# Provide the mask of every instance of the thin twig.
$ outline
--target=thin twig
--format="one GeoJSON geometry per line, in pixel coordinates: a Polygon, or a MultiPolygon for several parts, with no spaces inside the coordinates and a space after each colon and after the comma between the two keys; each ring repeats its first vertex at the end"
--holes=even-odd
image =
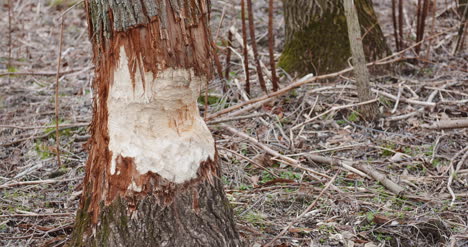
{"type": "Polygon", "coordinates": [[[262,89],[265,93],[269,93],[268,92],[265,81],[263,75],[262,68],[260,64],[258,53],[257,44],[256,45],[255,25],[253,15],[253,13],[252,0],[247,0],[248,17],[249,23],[249,27],[251,44],[254,55],[254,57],[259,83],[262,89]]]}
{"type": "Polygon", "coordinates": [[[272,175],[277,178],[281,178],[279,176],[269,169],[265,167],[257,162],[239,153],[232,150],[226,148],[218,147],[220,149],[231,153],[241,158],[246,160],[252,164],[264,170],[272,175]]]}
{"type": "Polygon", "coordinates": [[[235,121],[249,119],[261,117],[267,116],[270,114],[266,113],[257,113],[259,114],[254,114],[242,116],[233,117],[229,118],[221,119],[213,121],[210,121],[206,123],[209,125],[213,125],[221,123],[235,121]]]}
{"type": "MultiPolygon", "coordinates": [[[[0,128],[19,129],[27,130],[36,129],[45,129],[50,128],[55,126],[26,126],[8,125],[0,125],[0,128]]],[[[76,123],[72,124],[63,124],[58,127],[62,128],[81,127],[88,126],[91,124],[89,123],[76,123]]]]}
{"type": "Polygon", "coordinates": [[[394,36],[396,48],[397,52],[398,51],[400,50],[400,46],[398,32],[398,25],[396,15],[396,0],[392,0],[392,19],[394,31],[394,36]]]}
{"type": "MultiPolygon", "coordinates": [[[[432,16],[431,33],[432,34],[434,33],[435,25],[436,16],[437,8],[437,0],[433,0],[432,16]]],[[[427,48],[426,59],[430,59],[431,52],[433,40],[430,40],[427,48]]]]}
{"type": "Polygon", "coordinates": [[[294,130],[307,124],[315,120],[320,117],[332,112],[343,109],[370,104],[374,103],[378,101],[378,99],[372,99],[367,101],[358,103],[345,105],[333,107],[322,113],[313,117],[313,118],[308,119],[302,123],[295,126],[290,129],[293,130],[294,130]]]}
{"type": "Polygon", "coordinates": [[[274,54],[274,50],[275,40],[273,32],[273,25],[274,17],[273,19],[274,5],[274,0],[269,0],[269,4],[268,29],[269,49],[269,53],[271,72],[271,79],[273,88],[272,89],[273,91],[277,91],[279,89],[278,80],[276,73],[275,59],[274,54]]]}
{"type": "Polygon", "coordinates": [[[233,134],[241,137],[261,148],[266,152],[275,157],[277,157],[285,163],[295,168],[297,168],[310,173],[309,175],[313,178],[319,181],[321,180],[318,176],[327,178],[331,178],[326,174],[320,173],[309,168],[306,168],[301,165],[299,161],[296,160],[281,154],[280,153],[261,143],[259,141],[252,137],[232,127],[222,124],[221,125],[221,126],[233,134]]]}
{"type": "Polygon", "coordinates": [[[218,25],[218,26],[215,36],[213,40],[216,41],[218,39],[221,27],[223,23],[226,11],[226,7],[223,7],[223,8],[220,21],[218,25]]]}
{"type": "Polygon", "coordinates": [[[302,218],[317,204],[318,200],[322,198],[323,194],[328,190],[335,180],[338,174],[338,172],[337,172],[326,185],[314,201],[298,216],[292,221],[277,235],[269,242],[265,245],[263,246],[265,247],[272,246],[272,244],[282,236],[295,224],[302,218]]]}
{"type": "MultiPolygon", "coordinates": [[[[306,84],[325,79],[333,78],[339,76],[340,76],[353,70],[353,66],[338,72],[312,77],[308,77],[307,79],[300,79],[281,89],[268,95],[266,95],[249,100],[222,110],[212,114],[207,117],[207,120],[210,120],[220,116],[231,112],[241,108],[247,105],[253,104],[259,102],[269,100],[272,98],[281,96],[285,94],[291,90],[306,84]]],[[[407,59],[415,59],[413,58],[404,57],[400,58],[394,58],[413,48],[419,44],[424,41],[421,41],[405,49],[386,57],[376,61],[367,64],[367,66],[371,66],[388,64],[407,59]]],[[[457,27],[452,28],[429,37],[424,40],[432,39],[437,37],[450,31],[457,27]]]]}
{"type": "Polygon", "coordinates": [[[57,161],[58,167],[61,167],[62,163],[61,164],[60,151],[60,145],[59,124],[59,81],[60,75],[61,61],[63,44],[63,40],[64,22],[65,16],[62,16],[61,19],[60,35],[59,44],[59,48],[57,62],[57,70],[55,84],[55,121],[56,133],[55,131],[56,137],[56,149],[57,161]]]}
{"type": "MultiPolygon", "coordinates": [[[[420,7],[420,2],[421,0],[419,0],[418,3],[418,13],[417,31],[417,35],[416,42],[418,42],[422,41],[424,37],[425,25],[425,21],[427,16],[429,1],[427,0],[422,0],[422,7],[421,5],[420,7]]],[[[416,55],[419,55],[421,48],[421,44],[420,44],[415,47],[416,55]]]]}
{"type": "Polygon", "coordinates": [[[74,8],[80,4],[84,2],[84,0],[81,0],[77,2],[64,11],[58,16],[56,20],[61,19],[59,18],[63,19],[63,16],[73,9],[74,8]]]}
{"type": "Polygon", "coordinates": [[[223,78],[223,71],[221,63],[219,58],[218,51],[218,46],[216,45],[214,40],[212,40],[212,53],[215,64],[216,69],[219,76],[219,78],[223,78]]]}
{"type": "MultiPolygon", "coordinates": [[[[242,36],[243,50],[245,77],[245,90],[248,95],[250,95],[250,80],[249,65],[247,37],[247,32],[245,10],[245,0],[240,0],[241,2],[241,9],[242,29],[242,36]]],[[[209,120],[209,115],[208,118],[209,120]]]]}
{"type": "Polygon", "coordinates": [[[468,146],[466,146],[466,147],[459,151],[454,157],[451,161],[450,166],[450,174],[447,183],[447,188],[452,198],[450,206],[453,206],[454,202],[455,204],[456,196],[452,188],[451,187],[453,180],[457,173],[460,169],[464,162],[467,158],[468,154],[468,146]],[[462,153],[464,154],[461,159],[458,163],[456,168],[454,167],[455,159],[462,153]]]}
{"type": "Polygon", "coordinates": [[[49,184],[56,183],[67,182],[71,181],[80,180],[84,178],[82,177],[74,177],[76,178],[64,179],[60,180],[50,179],[44,180],[28,181],[13,183],[6,184],[0,185],[0,189],[4,189],[14,187],[24,186],[31,185],[49,184]]]}
{"type": "MultiPolygon", "coordinates": [[[[227,80],[229,80],[230,66],[231,68],[230,64],[232,49],[231,51],[232,45],[232,32],[230,31],[228,31],[227,50],[226,56],[225,71],[225,76],[226,82],[227,84],[227,80]]],[[[226,84],[224,84],[223,91],[223,93],[226,93],[227,89],[227,88],[226,84]]]]}
{"type": "Polygon", "coordinates": [[[12,60],[12,1],[10,0],[8,0],[8,63],[7,68],[9,69],[11,68],[12,60]]]}
{"type": "Polygon", "coordinates": [[[70,217],[75,215],[72,213],[51,213],[41,214],[33,213],[29,213],[27,214],[16,214],[4,215],[0,215],[0,218],[5,218],[22,217],[70,217]]]}

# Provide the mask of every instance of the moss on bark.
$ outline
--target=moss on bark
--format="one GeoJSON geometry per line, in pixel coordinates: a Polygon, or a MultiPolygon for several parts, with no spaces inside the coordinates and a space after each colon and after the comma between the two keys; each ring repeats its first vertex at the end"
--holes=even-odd
{"type": "MultiPolygon", "coordinates": [[[[286,23],[286,42],[281,56],[279,60],[279,66],[289,73],[296,74],[300,76],[310,73],[319,74],[324,74],[337,71],[348,67],[348,60],[351,56],[351,52],[348,38],[346,18],[344,14],[343,6],[341,0],[284,0],[285,15],[286,23]]],[[[363,35],[365,34],[363,41],[367,61],[372,61],[385,56],[390,53],[384,37],[377,20],[372,4],[370,0],[355,0],[363,35]]]]}

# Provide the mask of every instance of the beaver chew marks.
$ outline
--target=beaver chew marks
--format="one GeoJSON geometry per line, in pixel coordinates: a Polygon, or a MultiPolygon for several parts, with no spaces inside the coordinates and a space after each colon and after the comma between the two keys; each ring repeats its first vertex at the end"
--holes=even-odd
{"type": "MultiPolygon", "coordinates": [[[[128,59],[124,47],[120,47],[120,60],[115,69],[114,78],[107,101],[109,125],[109,149],[112,153],[110,172],[111,176],[119,171],[116,159],[120,156],[127,158],[133,158],[136,169],[140,174],[155,173],[172,182],[181,183],[188,181],[196,177],[198,169],[201,163],[209,159],[214,160],[215,152],[214,141],[205,123],[199,114],[197,103],[201,85],[206,82],[206,78],[195,75],[193,69],[177,68],[165,68],[154,77],[154,73],[137,71],[134,75],[134,83],[132,83],[132,74],[129,70],[128,59]]],[[[141,189],[134,186],[128,188],[137,191],[141,189]]]]}

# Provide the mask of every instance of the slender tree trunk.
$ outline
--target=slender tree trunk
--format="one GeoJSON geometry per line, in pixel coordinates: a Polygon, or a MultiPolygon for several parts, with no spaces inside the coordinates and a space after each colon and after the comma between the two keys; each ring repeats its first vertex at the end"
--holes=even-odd
{"type": "MultiPolygon", "coordinates": [[[[301,76],[310,73],[319,74],[323,74],[340,70],[348,67],[348,60],[351,55],[347,30],[346,18],[345,18],[342,0],[283,0],[285,20],[286,40],[282,54],[278,65],[290,73],[296,73],[301,76]]],[[[371,0],[354,0],[358,13],[361,26],[361,31],[364,35],[363,42],[367,60],[371,61],[386,56],[390,52],[376,17],[371,0]]]]}
{"type": "Polygon", "coordinates": [[[226,198],[219,178],[220,172],[214,141],[198,111],[197,100],[201,88],[212,75],[211,35],[208,29],[209,0],[143,0],[139,1],[123,0],[85,0],[85,6],[88,16],[89,32],[93,46],[94,62],[96,66],[94,85],[95,92],[93,120],[91,126],[92,137],[89,142],[89,155],[84,182],[84,188],[74,230],[69,246],[240,246],[239,236],[235,229],[231,208],[226,198]]]}
{"type": "MultiPolygon", "coordinates": [[[[352,63],[354,67],[354,72],[356,79],[358,99],[362,102],[372,100],[373,98],[370,87],[370,78],[368,69],[366,65],[366,61],[363,47],[362,38],[357,12],[353,0],[343,0],[348,29],[348,33],[352,55],[352,63]]],[[[378,114],[378,108],[376,103],[361,105],[361,115],[367,120],[373,120],[377,118],[378,114]]]]}

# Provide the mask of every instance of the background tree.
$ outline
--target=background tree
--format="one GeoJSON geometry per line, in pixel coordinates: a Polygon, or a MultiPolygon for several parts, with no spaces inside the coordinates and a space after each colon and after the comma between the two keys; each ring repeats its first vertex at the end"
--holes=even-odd
{"type": "MultiPolygon", "coordinates": [[[[321,74],[337,71],[348,67],[348,60],[351,56],[351,52],[349,43],[346,20],[342,0],[283,0],[284,9],[286,38],[284,48],[278,64],[289,73],[298,73],[298,75],[303,75],[308,73],[321,74]]],[[[377,20],[371,0],[354,0],[357,9],[363,37],[364,50],[368,61],[372,61],[378,58],[383,57],[390,52],[388,48],[383,34],[377,20]]]]}
{"type": "Polygon", "coordinates": [[[112,0],[108,1],[88,0],[85,3],[96,68],[93,86],[96,93],[89,145],[89,153],[82,197],[70,246],[239,246],[239,238],[234,226],[231,209],[224,195],[214,141],[204,121],[200,118],[196,100],[202,87],[212,75],[211,37],[208,27],[209,0],[180,0],[176,1],[154,0],[130,1],[112,0]]]}
{"type": "MultiPolygon", "coordinates": [[[[356,79],[357,93],[360,102],[368,101],[373,99],[370,86],[370,78],[366,62],[363,46],[358,14],[353,1],[349,0],[343,0],[348,29],[348,33],[352,56],[352,64],[354,68],[354,74],[356,79]]],[[[378,106],[375,102],[371,104],[366,104],[361,106],[361,115],[368,120],[373,120],[377,118],[378,114],[378,106]]]]}

